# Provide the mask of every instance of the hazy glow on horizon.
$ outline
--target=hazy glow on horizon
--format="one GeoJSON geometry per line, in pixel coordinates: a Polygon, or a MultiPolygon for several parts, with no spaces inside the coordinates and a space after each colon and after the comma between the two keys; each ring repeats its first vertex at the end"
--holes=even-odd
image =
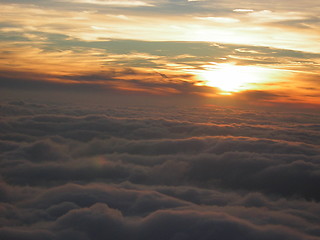
{"type": "Polygon", "coordinates": [[[253,66],[237,66],[231,63],[225,63],[221,64],[217,64],[216,66],[207,66],[205,71],[202,71],[198,76],[206,81],[203,84],[208,86],[220,88],[224,93],[228,93],[237,92],[244,90],[259,89],[259,85],[268,82],[277,81],[271,77],[276,70],[269,69],[253,66]]]}

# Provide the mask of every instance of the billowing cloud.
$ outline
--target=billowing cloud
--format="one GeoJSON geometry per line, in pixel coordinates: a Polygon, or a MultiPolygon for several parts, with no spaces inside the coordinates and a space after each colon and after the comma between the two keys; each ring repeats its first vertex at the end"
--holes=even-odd
{"type": "Polygon", "coordinates": [[[108,237],[120,239],[227,239],[233,238],[252,239],[319,239],[319,156],[319,115],[315,113],[274,113],[213,106],[189,107],[136,107],[107,105],[103,106],[94,105],[90,107],[71,105],[67,106],[13,101],[2,103],[0,110],[4,117],[1,121],[0,204],[0,237],[10,239],[104,239],[108,237]]]}

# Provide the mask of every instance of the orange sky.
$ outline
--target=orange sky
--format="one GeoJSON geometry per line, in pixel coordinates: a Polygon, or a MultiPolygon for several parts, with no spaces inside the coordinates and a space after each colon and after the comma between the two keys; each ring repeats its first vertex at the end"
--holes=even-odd
{"type": "Polygon", "coordinates": [[[264,104],[286,103],[315,106],[320,105],[320,69],[320,33],[319,5],[314,1],[279,1],[275,2],[257,1],[210,1],[124,1],[90,0],[53,0],[41,2],[34,0],[16,1],[3,1],[0,12],[1,85],[3,89],[22,88],[28,86],[28,81],[33,84],[51,82],[62,85],[88,85],[103,89],[161,96],[174,95],[199,96],[229,100],[233,98],[264,104]],[[21,85],[21,79],[27,83],[21,85]]]}

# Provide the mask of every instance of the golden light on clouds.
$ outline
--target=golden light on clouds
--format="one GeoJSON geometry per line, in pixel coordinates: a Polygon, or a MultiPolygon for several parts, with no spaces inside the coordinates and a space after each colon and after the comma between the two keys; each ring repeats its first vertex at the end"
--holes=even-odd
{"type": "MultiPolygon", "coordinates": [[[[316,22],[309,20],[304,13],[296,12],[289,12],[265,10],[257,11],[249,9],[231,9],[226,16],[217,15],[209,16],[198,14],[191,16],[182,16],[172,15],[168,16],[163,13],[159,13],[157,17],[153,15],[137,13],[133,11],[119,12],[111,11],[106,13],[96,10],[88,11],[90,10],[75,11],[68,9],[62,12],[60,10],[36,8],[34,5],[19,5],[9,4],[2,7],[2,20],[11,22],[20,25],[20,28],[12,27],[12,30],[25,31],[28,29],[50,33],[68,33],[70,37],[82,39],[88,41],[95,41],[109,38],[124,39],[133,39],[147,41],[205,41],[236,44],[249,44],[263,46],[268,46],[305,51],[315,52],[319,51],[319,37],[316,33],[316,22]],[[282,21],[292,22],[299,21],[304,21],[304,18],[308,25],[304,28],[296,28],[278,24],[282,21]],[[11,17],[15,15],[14,19],[11,17]]],[[[87,0],[78,0],[71,2],[85,3],[89,3],[93,5],[110,7],[111,6],[135,7],[140,6],[150,6],[152,5],[141,1],[109,1],[87,0]]]]}
{"type": "MultiPolygon", "coordinates": [[[[124,6],[128,7],[141,6],[153,6],[153,5],[146,2],[140,1],[131,1],[123,0],[125,1],[103,0],[74,0],[71,2],[80,3],[93,4],[98,5],[115,6],[124,6]]],[[[63,2],[62,0],[61,2],[63,2]]]]}
{"type": "Polygon", "coordinates": [[[40,81],[73,82],[91,84],[128,91],[151,93],[155,95],[159,93],[214,96],[218,94],[235,96],[243,94],[247,91],[270,91],[263,96],[278,102],[281,94],[283,101],[306,101],[314,103],[318,102],[320,51],[319,18],[314,2],[302,3],[296,1],[290,2],[290,6],[281,2],[275,6],[264,1],[252,3],[239,3],[235,1],[213,1],[191,0],[187,1],[147,0],[54,0],[47,2],[32,0],[26,2],[14,1],[15,3],[5,0],[0,11],[0,69],[7,74],[17,72],[29,73],[40,81]],[[292,94],[282,94],[288,88],[292,94]],[[44,75],[51,76],[42,79],[44,75]],[[304,9],[306,3],[309,7],[304,9]]]}

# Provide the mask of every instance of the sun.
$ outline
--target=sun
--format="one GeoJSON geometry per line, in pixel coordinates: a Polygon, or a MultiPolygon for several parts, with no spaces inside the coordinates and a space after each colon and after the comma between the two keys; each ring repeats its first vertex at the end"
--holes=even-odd
{"type": "Polygon", "coordinates": [[[270,76],[270,69],[254,66],[239,66],[232,63],[222,63],[224,64],[206,65],[205,68],[206,70],[202,71],[199,76],[204,82],[202,85],[204,85],[219,88],[223,94],[242,91],[256,88],[257,84],[268,81],[270,76]]]}

